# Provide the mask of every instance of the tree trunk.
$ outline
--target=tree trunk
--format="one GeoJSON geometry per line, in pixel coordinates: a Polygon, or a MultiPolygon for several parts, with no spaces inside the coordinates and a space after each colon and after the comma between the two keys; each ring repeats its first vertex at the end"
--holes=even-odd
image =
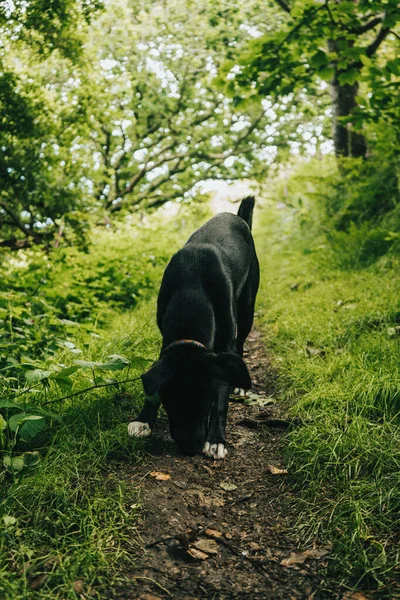
{"type": "MultiPolygon", "coordinates": [[[[353,130],[350,123],[341,121],[341,117],[349,117],[356,106],[357,106],[356,97],[358,93],[358,83],[340,85],[339,78],[341,72],[335,64],[335,70],[331,85],[333,139],[336,157],[366,157],[367,147],[365,137],[360,133],[353,130]]],[[[338,46],[338,40],[328,40],[328,48],[330,52],[335,52],[340,55],[340,50],[338,46]]],[[[355,43],[352,41],[347,41],[350,47],[355,43]]]]}
{"type": "Polygon", "coordinates": [[[340,117],[350,117],[353,110],[357,105],[356,101],[356,97],[358,93],[358,83],[341,85],[338,80],[338,72],[336,72],[331,85],[333,138],[336,157],[366,157],[367,148],[365,137],[360,133],[353,130],[350,123],[342,123],[340,117]]]}

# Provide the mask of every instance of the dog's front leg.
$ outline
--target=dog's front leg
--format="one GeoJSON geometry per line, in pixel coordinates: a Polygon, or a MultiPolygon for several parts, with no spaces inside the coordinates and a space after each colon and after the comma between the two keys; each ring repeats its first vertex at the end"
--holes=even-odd
{"type": "Polygon", "coordinates": [[[135,437],[147,437],[151,435],[153,425],[156,419],[160,403],[160,399],[158,393],[154,396],[146,397],[144,405],[136,420],[129,423],[128,428],[128,434],[135,437]]]}
{"type": "Polygon", "coordinates": [[[209,422],[209,428],[207,436],[207,440],[203,448],[203,452],[207,457],[217,459],[222,459],[226,457],[227,453],[225,434],[229,398],[230,394],[230,387],[226,385],[218,385],[215,390],[215,395],[213,404],[211,410],[209,422]]]}

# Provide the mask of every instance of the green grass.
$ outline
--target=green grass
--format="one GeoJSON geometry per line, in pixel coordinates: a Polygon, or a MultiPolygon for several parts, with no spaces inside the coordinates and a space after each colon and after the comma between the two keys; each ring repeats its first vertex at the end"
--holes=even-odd
{"type": "Polygon", "coordinates": [[[302,425],[288,433],[284,450],[298,495],[302,514],[299,523],[299,534],[304,543],[318,536],[322,543],[332,541],[333,549],[330,564],[330,575],[340,582],[361,587],[390,586],[378,596],[391,598],[391,581],[398,578],[400,491],[400,336],[393,333],[400,320],[400,296],[399,259],[394,255],[363,269],[354,259],[352,268],[340,269],[340,247],[333,251],[319,231],[306,220],[302,228],[294,207],[278,205],[272,199],[265,204],[256,235],[262,273],[262,282],[258,302],[259,320],[266,335],[266,342],[279,376],[279,397],[291,407],[291,413],[301,419],[302,425]]]}
{"type": "MultiPolygon", "coordinates": [[[[127,435],[127,423],[143,400],[141,386],[139,381],[119,388],[105,388],[81,395],[66,401],[59,408],[62,418],[62,424],[55,422],[38,449],[43,459],[36,468],[13,477],[9,474],[3,482],[3,494],[0,506],[0,597],[12,600],[29,597],[52,598],[77,598],[79,590],[88,598],[101,598],[105,588],[109,591],[123,579],[123,566],[132,562],[136,543],[135,527],[140,506],[137,490],[127,477],[120,476],[126,467],[140,459],[142,444],[127,435]],[[17,519],[14,524],[5,527],[3,519],[7,515],[17,519]]],[[[130,357],[140,355],[154,358],[159,342],[154,320],[154,303],[144,305],[135,312],[116,317],[110,328],[111,333],[101,332],[101,337],[75,339],[83,346],[86,342],[85,359],[101,360],[110,353],[118,353],[130,357]]],[[[74,389],[88,387],[84,371],[75,382],[74,389]]],[[[140,374],[131,371],[130,376],[140,374]]]]}
{"type": "MultiPolygon", "coordinates": [[[[262,271],[262,283],[258,300],[258,316],[278,376],[277,395],[303,423],[288,434],[284,448],[292,483],[298,493],[299,519],[297,535],[300,544],[333,542],[329,578],[332,589],[339,584],[379,588],[379,598],[392,598],[398,555],[400,500],[400,386],[399,363],[400,337],[392,334],[400,321],[400,298],[399,257],[393,252],[370,262],[366,246],[360,254],[359,231],[328,238],[322,235],[319,195],[302,175],[285,181],[285,195],[279,180],[270,199],[258,204],[256,240],[262,271]],[[276,203],[275,198],[285,197],[286,205],[276,203]]],[[[0,474],[0,597],[9,600],[31,598],[100,598],[123,583],[125,566],[133,564],[137,540],[135,531],[140,503],[136,487],[126,475],[131,465],[141,460],[142,443],[127,436],[127,424],[144,398],[139,381],[121,386],[101,388],[49,406],[62,417],[61,423],[55,420],[29,445],[19,442],[14,451],[39,450],[42,459],[37,466],[14,476],[4,470],[0,474]]],[[[0,322],[3,336],[0,344],[1,398],[14,397],[26,388],[25,368],[58,369],[78,359],[104,362],[110,354],[155,359],[160,340],[155,321],[155,293],[166,259],[207,216],[203,209],[180,229],[159,223],[131,236],[129,228],[117,234],[121,246],[117,246],[110,232],[98,233],[89,255],[67,250],[50,266],[43,256],[23,257],[21,261],[3,263],[4,286],[0,288],[0,322]],[[106,262],[111,247],[111,264],[106,262]]],[[[38,405],[92,385],[93,374],[89,368],[73,373],[73,388],[65,392],[51,382],[49,390],[40,384],[20,398],[38,405]]],[[[139,365],[118,373],[106,372],[103,377],[115,376],[120,380],[140,375],[139,365]]],[[[324,182],[324,165],[317,164],[319,185],[324,182]]]]}
{"type": "MultiPolygon", "coordinates": [[[[120,380],[137,378],[146,366],[136,358],[155,359],[161,343],[155,317],[155,296],[164,267],[172,252],[185,241],[194,228],[193,222],[204,218],[209,207],[198,205],[192,214],[184,207],[173,220],[157,214],[144,224],[134,223],[116,232],[96,231],[88,253],[73,248],[55,252],[49,258],[36,251],[5,257],[0,267],[0,367],[0,401],[12,399],[32,407],[45,405],[62,419],[47,418],[47,427],[29,443],[0,431],[0,598],[15,600],[30,598],[66,599],[79,597],[102,598],[123,583],[125,566],[133,564],[138,542],[136,530],[140,502],[137,487],[128,475],[132,465],[141,460],[143,442],[127,436],[127,424],[137,413],[144,399],[141,382],[98,388],[59,402],[55,400],[113,378],[120,380]],[[131,360],[131,366],[118,371],[105,371],[83,368],[70,375],[66,387],[61,387],[50,377],[29,386],[25,377],[26,370],[59,371],[79,360],[105,362],[113,353],[131,360]],[[12,474],[3,468],[3,457],[22,454],[27,451],[39,452],[41,460],[36,466],[12,474]]],[[[4,406],[0,412],[7,421],[10,415],[4,406]]]]}

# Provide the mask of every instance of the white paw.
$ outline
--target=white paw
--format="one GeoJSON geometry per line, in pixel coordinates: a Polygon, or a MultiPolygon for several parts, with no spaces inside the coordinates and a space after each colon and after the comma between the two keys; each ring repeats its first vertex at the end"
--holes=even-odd
{"type": "Polygon", "coordinates": [[[148,423],[141,422],[137,421],[134,421],[128,424],[128,434],[131,436],[140,437],[147,437],[151,435],[151,429],[148,423]]]}
{"type": "Polygon", "coordinates": [[[245,397],[246,395],[246,391],[244,389],[240,388],[234,388],[233,393],[234,396],[245,397]]]}
{"type": "Polygon", "coordinates": [[[207,457],[217,459],[224,459],[227,455],[228,452],[223,443],[217,444],[210,444],[210,442],[206,442],[204,446],[202,451],[207,457]]]}

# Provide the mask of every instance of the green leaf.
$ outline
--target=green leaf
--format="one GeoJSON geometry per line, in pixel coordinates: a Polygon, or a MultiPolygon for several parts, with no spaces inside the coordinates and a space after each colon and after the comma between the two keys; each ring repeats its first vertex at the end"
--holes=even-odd
{"type": "Polygon", "coordinates": [[[356,82],[360,75],[358,70],[353,68],[345,72],[340,74],[338,77],[340,85],[344,85],[347,84],[352,85],[356,82]]]}
{"type": "Polygon", "coordinates": [[[107,357],[109,360],[105,363],[98,366],[98,370],[121,370],[130,365],[130,361],[127,358],[117,354],[114,354],[107,357]]]}
{"type": "Polygon", "coordinates": [[[65,325],[74,326],[79,326],[79,323],[76,322],[68,319],[58,319],[59,322],[65,325]]]}
{"type": "Polygon", "coordinates": [[[32,440],[35,437],[46,427],[46,423],[44,417],[39,417],[40,420],[36,419],[35,420],[31,419],[24,421],[21,428],[20,427],[19,434],[20,438],[28,442],[32,440]]]}
{"type": "Polygon", "coordinates": [[[7,422],[1,414],[0,415],[0,431],[4,431],[7,427],[7,422]]]}
{"type": "Polygon", "coordinates": [[[75,360],[74,362],[77,367],[87,369],[92,369],[92,370],[101,365],[103,364],[99,362],[80,360],[75,360]]]}
{"type": "Polygon", "coordinates": [[[53,372],[51,376],[48,378],[52,379],[55,379],[59,377],[68,377],[78,371],[81,367],[82,366],[76,365],[71,365],[73,366],[66,367],[62,369],[59,371],[53,372]]]}
{"type": "Polygon", "coordinates": [[[385,566],[387,561],[387,558],[386,553],[383,547],[382,546],[382,550],[380,554],[373,560],[372,564],[373,568],[380,568],[385,566]]]}
{"type": "Polygon", "coordinates": [[[310,61],[311,65],[315,67],[319,67],[327,64],[328,63],[328,59],[327,55],[324,51],[320,50],[319,50],[311,57],[310,61]]]}
{"type": "Polygon", "coordinates": [[[63,376],[56,376],[51,378],[62,391],[67,391],[71,390],[73,386],[73,382],[71,378],[67,376],[61,377],[63,376]]]}
{"type": "Polygon", "coordinates": [[[134,370],[141,370],[146,369],[146,368],[149,364],[154,362],[154,360],[152,359],[148,359],[143,357],[137,356],[138,357],[133,357],[130,363],[131,368],[134,370]]]}
{"type": "Polygon", "coordinates": [[[365,54],[361,54],[360,57],[360,59],[363,65],[368,67],[372,65],[372,60],[365,54]]]}
{"type": "Polygon", "coordinates": [[[318,70],[318,76],[325,81],[330,82],[332,79],[334,75],[334,68],[332,67],[325,67],[325,68],[318,70]]]}
{"type": "Polygon", "coordinates": [[[5,467],[10,473],[19,472],[24,468],[24,461],[23,454],[22,456],[14,457],[7,456],[3,459],[3,463],[5,467]]]}
{"type": "Polygon", "coordinates": [[[13,415],[8,421],[8,425],[11,431],[15,432],[21,424],[27,421],[33,421],[43,419],[44,417],[39,415],[35,415],[24,413],[18,413],[20,414],[13,415]]]}
{"type": "Polygon", "coordinates": [[[104,370],[120,370],[124,368],[130,364],[130,362],[127,358],[117,354],[113,354],[108,357],[108,361],[104,363],[91,361],[78,360],[74,361],[76,366],[77,365],[82,368],[104,370]]]}
{"type": "Polygon", "coordinates": [[[39,463],[41,459],[40,455],[38,451],[33,451],[35,452],[26,452],[21,456],[23,456],[24,466],[28,467],[30,466],[34,466],[39,463]]]}
{"type": "Polygon", "coordinates": [[[346,13],[350,14],[354,12],[355,8],[353,2],[347,1],[342,1],[336,4],[335,8],[337,12],[346,13]]]}
{"type": "Polygon", "coordinates": [[[4,400],[0,400],[0,409],[3,408],[17,408],[21,409],[22,407],[22,405],[21,404],[11,400],[5,399],[4,400]]]}
{"type": "Polygon", "coordinates": [[[33,369],[35,370],[26,371],[25,373],[25,377],[27,381],[31,384],[39,382],[49,377],[52,373],[51,371],[47,371],[38,369],[33,369]]]}
{"type": "Polygon", "coordinates": [[[3,517],[3,521],[6,528],[9,527],[11,527],[16,524],[17,520],[15,517],[8,515],[4,515],[3,517]]]}

